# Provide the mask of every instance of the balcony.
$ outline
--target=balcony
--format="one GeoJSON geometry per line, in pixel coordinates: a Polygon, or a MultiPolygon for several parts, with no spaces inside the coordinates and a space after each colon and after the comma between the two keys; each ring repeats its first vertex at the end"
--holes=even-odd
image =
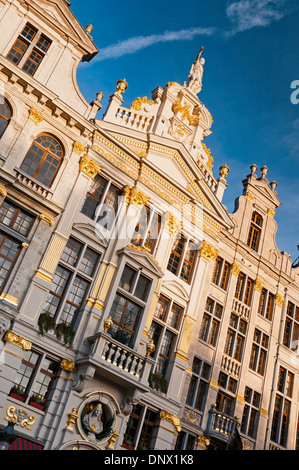
{"type": "Polygon", "coordinates": [[[233,301],[232,310],[235,313],[243,319],[247,321],[249,320],[250,312],[250,307],[242,302],[235,298],[233,301]]]}
{"type": "Polygon", "coordinates": [[[108,333],[101,332],[87,339],[91,344],[91,350],[89,356],[91,362],[98,368],[103,368],[106,375],[110,375],[113,380],[122,384],[126,383],[132,386],[132,382],[139,385],[139,388],[148,390],[149,385],[148,380],[150,372],[152,367],[153,361],[150,357],[140,354],[111,337],[108,333]]]}
{"type": "Polygon", "coordinates": [[[243,443],[238,431],[239,423],[237,418],[234,418],[217,411],[215,405],[213,405],[209,411],[209,415],[207,425],[205,432],[205,436],[210,439],[210,443],[211,447],[217,450],[234,450],[232,449],[241,450],[243,447],[243,443]]]}
{"type": "Polygon", "coordinates": [[[53,192],[47,187],[42,184],[19,169],[15,169],[16,180],[24,186],[38,194],[43,197],[48,199],[52,196],[53,192]]]}

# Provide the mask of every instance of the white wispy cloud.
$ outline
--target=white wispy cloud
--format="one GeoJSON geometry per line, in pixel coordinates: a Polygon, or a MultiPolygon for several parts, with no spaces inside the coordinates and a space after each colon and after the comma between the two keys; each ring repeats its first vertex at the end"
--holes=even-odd
{"type": "Polygon", "coordinates": [[[269,25],[273,22],[279,20],[289,13],[290,4],[288,0],[241,0],[230,2],[226,9],[226,14],[232,23],[232,29],[226,33],[229,35],[233,35],[237,33],[257,27],[264,27],[269,25]]]}
{"type": "Polygon", "coordinates": [[[199,36],[211,36],[217,34],[227,37],[232,36],[243,31],[251,29],[255,27],[262,27],[267,26],[274,21],[278,21],[291,11],[298,8],[298,0],[230,0],[227,5],[225,10],[226,16],[231,22],[231,28],[225,32],[216,27],[196,27],[174,31],[165,31],[164,33],[132,37],[107,46],[101,49],[98,55],[93,59],[92,64],[108,59],[121,57],[125,55],[131,54],[156,44],[176,41],[191,40],[199,36]],[[295,7],[290,7],[290,2],[295,2],[295,7]]]}
{"type": "Polygon", "coordinates": [[[99,55],[92,62],[101,61],[110,58],[117,58],[128,54],[132,54],[138,51],[158,43],[162,43],[183,40],[191,40],[198,36],[210,36],[215,32],[215,28],[210,28],[195,27],[188,29],[183,29],[176,31],[167,31],[161,34],[154,34],[146,36],[139,36],[130,38],[108,46],[100,50],[99,55]]]}

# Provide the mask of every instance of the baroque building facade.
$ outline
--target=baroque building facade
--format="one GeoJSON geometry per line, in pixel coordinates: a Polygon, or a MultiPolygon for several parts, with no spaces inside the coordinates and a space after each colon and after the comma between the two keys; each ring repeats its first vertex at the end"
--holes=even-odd
{"type": "Polygon", "coordinates": [[[137,98],[128,109],[123,104],[127,81],[119,80],[101,120],[97,118],[103,94],[98,93],[93,103],[87,103],[76,84],[76,68],[81,61],[90,61],[98,52],[91,36],[92,25],[83,28],[72,13],[68,0],[0,0],[0,237],[0,326],[1,330],[0,417],[1,430],[12,422],[16,438],[11,448],[58,450],[115,450],[298,449],[298,405],[299,271],[286,252],[279,252],[275,240],[276,227],[275,212],[280,205],[275,183],[267,180],[268,168],[252,166],[243,181],[243,193],[237,198],[234,212],[230,215],[222,202],[229,167],[222,165],[216,178],[213,173],[213,157],[203,140],[211,134],[212,116],[198,97],[201,88],[204,61],[201,49],[184,84],[170,82],[153,90],[151,98],[137,98]]]}

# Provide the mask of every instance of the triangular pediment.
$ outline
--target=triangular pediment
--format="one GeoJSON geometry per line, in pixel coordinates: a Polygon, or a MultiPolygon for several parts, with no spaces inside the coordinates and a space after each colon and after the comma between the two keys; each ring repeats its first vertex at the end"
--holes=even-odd
{"type": "Polygon", "coordinates": [[[91,48],[97,51],[96,47],[94,45],[91,37],[87,33],[77,19],[71,10],[70,11],[69,3],[64,0],[40,0],[38,1],[32,0],[36,8],[41,10],[44,17],[51,21],[55,25],[67,35],[69,34],[72,38],[76,38],[78,42],[83,43],[89,48],[91,48]]]}
{"type": "Polygon", "coordinates": [[[129,257],[136,263],[136,262],[146,269],[160,278],[160,277],[164,276],[164,273],[153,256],[147,251],[141,247],[136,246],[132,245],[128,245],[122,252],[125,253],[129,257]]]}
{"type": "Polygon", "coordinates": [[[265,198],[266,199],[277,207],[279,207],[281,204],[280,200],[278,199],[276,191],[270,187],[269,182],[266,178],[262,178],[264,179],[257,179],[246,181],[244,186],[246,192],[250,192],[254,195],[259,196],[263,199],[265,198]]]}

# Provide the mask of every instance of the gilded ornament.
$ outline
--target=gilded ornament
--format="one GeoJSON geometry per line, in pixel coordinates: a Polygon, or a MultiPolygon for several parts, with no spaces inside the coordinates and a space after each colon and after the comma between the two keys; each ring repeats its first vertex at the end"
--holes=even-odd
{"type": "Polygon", "coordinates": [[[261,292],[264,286],[264,283],[258,279],[256,279],[255,282],[254,289],[259,292],[261,292]]]}
{"type": "Polygon", "coordinates": [[[23,247],[27,249],[29,246],[29,244],[25,242],[23,242],[22,244],[22,248],[23,247]]]}
{"type": "Polygon", "coordinates": [[[268,217],[273,219],[275,215],[275,211],[269,208],[268,207],[267,214],[268,217]]]}
{"type": "Polygon", "coordinates": [[[147,356],[148,356],[155,351],[155,345],[152,339],[150,339],[148,343],[146,345],[147,356]]]}
{"type": "Polygon", "coordinates": [[[204,436],[203,435],[199,435],[197,439],[197,443],[200,444],[202,443],[207,446],[210,444],[210,440],[204,436]]]}
{"type": "Polygon", "coordinates": [[[38,125],[44,118],[43,114],[34,108],[32,106],[29,111],[29,119],[30,119],[35,122],[36,125],[38,125]]]}
{"type": "Polygon", "coordinates": [[[46,221],[50,226],[53,226],[55,222],[54,219],[49,216],[45,214],[40,214],[39,217],[39,219],[46,221]]]}
{"type": "Polygon", "coordinates": [[[85,174],[93,179],[101,170],[101,166],[99,165],[86,154],[85,154],[81,157],[79,165],[79,171],[83,172],[85,174]]]}
{"type": "Polygon", "coordinates": [[[22,409],[16,410],[15,406],[9,406],[6,412],[7,416],[4,419],[17,425],[19,425],[23,428],[26,428],[27,430],[31,430],[31,426],[33,425],[35,421],[35,416],[33,415],[29,415],[28,417],[28,412],[22,409]]]}
{"type": "Polygon", "coordinates": [[[280,307],[281,307],[284,301],[284,297],[277,293],[275,296],[275,304],[280,307]]]}
{"type": "Polygon", "coordinates": [[[1,195],[4,199],[7,195],[7,191],[5,187],[1,185],[0,186],[0,197],[1,195]]]}
{"type": "Polygon", "coordinates": [[[231,273],[236,276],[238,276],[241,270],[241,267],[239,266],[235,263],[234,262],[231,269],[231,273]]]}
{"type": "Polygon", "coordinates": [[[100,93],[99,91],[96,95],[96,101],[99,102],[102,100],[103,96],[104,96],[102,90],[100,93]]]}
{"type": "Polygon", "coordinates": [[[85,149],[84,145],[77,141],[76,140],[73,144],[73,151],[78,154],[80,155],[84,150],[85,149]]]}
{"type": "Polygon", "coordinates": [[[226,178],[230,170],[228,166],[227,165],[227,164],[223,165],[219,168],[219,176],[222,178],[226,178]]]}
{"type": "Polygon", "coordinates": [[[199,121],[200,117],[196,115],[190,113],[190,105],[184,104],[183,106],[180,100],[179,98],[178,100],[176,100],[172,107],[172,109],[175,115],[180,114],[180,118],[183,122],[186,118],[187,119],[189,123],[189,125],[197,125],[199,121]]]}
{"type": "Polygon", "coordinates": [[[139,97],[133,101],[130,107],[130,109],[135,109],[133,110],[141,111],[142,104],[154,105],[156,104],[155,101],[151,100],[149,100],[145,95],[143,98],[139,97]]]}
{"type": "Polygon", "coordinates": [[[107,332],[113,325],[113,320],[111,316],[108,316],[104,321],[104,331],[107,332]]]}
{"type": "Polygon", "coordinates": [[[85,30],[87,34],[91,34],[90,33],[93,29],[93,28],[92,24],[88,24],[90,25],[87,25],[85,30]]]}
{"type": "Polygon", "coordinates": [[[18,302],[18,300],[14,297],[8,294],[5,294],[4,292],[0,295],[0,299],[2,299],[9,303],[13,304],[13,305],[17,306],[18,302]]]}
{"type": "Polygon", "coordinates": [[[207,147],[204,143],[202,143],[202,147],[205,153],[207,154],[208,158],[207,166],[208,170],[212,171],[213,166],[212,161],[213,163],[214,159],[211,155],[211,150],[208,148],[207,147]]]}
{"type": "Polygon", "coordinates": [[[128,85],[125,79],[121,80],[118,80],[116,86],[116,92],[122,94],[123,94],[128,87],[128,85]]]}
{"type": "Polygon", "coordinates": [[[197,420],[198,419],[198,415],[192,410],[187,410],[186,413],[187,420],[191,422],[191,423],[195,423],[197,420]]]}
{"type": "Polygon", "coordinates": [[[149,199],[148,197],[144,196],[144,194],[136,189],[135,187],[130,188],[129,186],[126,186],[123,193],[127,204],[131,204],[135,205],[139,208],[141,208],[148,203],[149,199]]]}
{"type": "Polygon", "coordinates": [[[68,415],[68,421],[66,429],[73,431],[73,427],[76,423],[79,416],[77,413],[77,408],[73,408],[71,412],[68,415]]]}
{"type": "Polygon", "coordinates": [[[5,334],[3,341],[6,342],[11,343],[21,348],[26,351],[27,351],[31,350],[32,344],[30,341],[19,335],[15,333],[11,330],[8,330],[5,334]]]}
{"type": "Polygon", "coordinates": [[[164,410],[163,409],[160,413],[160,419],[165,420],[170,423],[174,426],[176,431],[179,432],[181,431],[180,418],[171,413],[164,410]]]}
{"type": "Polygon", "coordinates": [[[219,254],[219,251],[211,245],[209,244],[204,240],[199,250],[199,256],[209,261],[215,261],[217,258],[219,254]]]}
{"type": "Polygon", "coordinates": [[[66,359],[63,359],[61,362],[60,367],[64,370],[70,372],[75,372],[76,370],[76,365],[75,361],[70,360],[66,359]]]}
{"type": "Polygon", "coordinates": [[[115,444],[115,442],[117,438],[120,435],[115,431],[117,430],[114,430],[108,441],[107,449],[113,449],[115,444]]]}
{"type": "Polygon", "coordinates": [[[254,199],[254,195],[248,191],[246,195],[246,199],[250,202],[252,202],[254,199]]]}
{"type": "Polygon", "coordinates": [[[168,232],[174,236],[181,232],[182,226],[182,225],[181,221],[173,216],[170,212],[166,212],[163,217],[163,226],[168,232]]]}

